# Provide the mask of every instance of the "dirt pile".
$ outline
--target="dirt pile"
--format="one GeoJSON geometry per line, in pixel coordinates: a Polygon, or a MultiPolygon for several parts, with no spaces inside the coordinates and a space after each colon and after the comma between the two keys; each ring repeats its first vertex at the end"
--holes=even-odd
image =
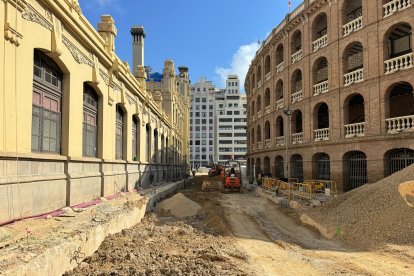
{"type": "Polygon", "coordinates": [[[379,247],[386,244],[409,245],[414,245],[414,209],[407,204],[407,199],[402,196],[399,191],[400,184],[414,179],[414,166],[409,167],[386,178],[374,184],[368,184],[339,196],[331,202],[319,207],[305,211],[305,214],[326,228],[335,230],[335,237],[342,240],[351,245],[364,248],[372,248],[379,247]]]}
{"type": "Polygon", "coordinates": [[[177,194],[170,198],[159,203],[155,208],[156,213],[162,210],[170,213],[174,216],[179,218],[183,218],[193,216],[197,214],[201,210],[201,206],[195,202],[185,196],[181,193],[177,193],[177,194]]]}
{"type": "Polygon", "coordinates": [[[215,237],[194,228],[186,221],[177,218],[167,217],[158,218],[154,213],[144,219],[141,223],[133,228],[107,238],[92,256],[87,258],[74,270],[65,274],[66,276],[73,275],[250,275],[239,268],[241,263],[246,261],[247,256],[236,250],[229,239],[221,237],[215,237]]]}

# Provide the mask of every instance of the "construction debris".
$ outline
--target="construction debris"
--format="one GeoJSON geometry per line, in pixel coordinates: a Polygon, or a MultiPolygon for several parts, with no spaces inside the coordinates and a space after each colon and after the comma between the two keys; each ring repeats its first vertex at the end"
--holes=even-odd
{"type": "Polygon", "coordinates": [[[188,198],[181,193],[178,193],[172,197],[162,202],[155,207],[155,211],[158,211],[163,210],[178,218],[182,218],[196,215],[201,208],[201,206],[188,198]]]}

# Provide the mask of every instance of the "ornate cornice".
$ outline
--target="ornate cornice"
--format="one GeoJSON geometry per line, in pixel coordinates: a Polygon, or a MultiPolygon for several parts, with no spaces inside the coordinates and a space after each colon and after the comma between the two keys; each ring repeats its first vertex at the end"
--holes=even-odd
{"type": "Polygon", "coordinates": [[[89,58],[88,58],[86,54],[85,54],[74,45],[67,37],[63,35],[62,37],[63,43],[68,49],[72,55],[75,60],[80,64],[84,64],[88,65],[92,67],[94,66],[94,62],[89,58]]]}
{"type": "Polygon", "coordinates": [[[51,31],[53,30],[53,27],[52,23],[35,10],[30,4],[27,4],[27,6],[23,13],[22,14],[22,18],[28,21],[30,21],[38,24],[42,26],[51,31]]]}

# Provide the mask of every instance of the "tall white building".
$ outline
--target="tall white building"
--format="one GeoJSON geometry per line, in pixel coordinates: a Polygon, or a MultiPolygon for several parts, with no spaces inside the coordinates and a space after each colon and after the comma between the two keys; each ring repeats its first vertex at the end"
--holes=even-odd
{"type": "Polygon", "coordinates": [[[247,96],[240,93],[240,82],[237,75],[229,75],[226,82],[226,89],[215,93],[215,105],[216,109],[215,126],[215,153],[214,161],[220,164],[232,159],[245,162],[245,155],[247,151],[247,136],[246,132],[247,122],[247,96]]]}
{"type": "Polygon", "coordinates": [[[214,133],[215,129],[214,124],[215,109],[214,100],[214,96],[217,89],[211,81],[208,81],[204,78],[200,78],[198,82],[192,85],[190,95],[190,164],[194,167],[205,166],[214,161],[214,133]]]}
{"type": "Polygon", "coordinates": [[[202,78],[195,84],[191,86],[190,100],[191,104],[190,109],[190,161],[191,165],[196,167],[209,165],[213,163],[218,163],[222,164],[229,160],[234,159],[244,161],[247,150],[246,120],[247,116],[247,109],[246,96],[240,93],[240,81],[236,75],[229,75],[226,84],[226,89],[218,89],[212,82],[202,78]]]}

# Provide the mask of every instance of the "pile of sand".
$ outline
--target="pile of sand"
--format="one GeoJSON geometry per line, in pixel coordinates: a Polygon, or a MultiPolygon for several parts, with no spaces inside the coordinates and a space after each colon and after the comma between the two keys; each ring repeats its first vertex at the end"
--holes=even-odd
{"type": "Polygon", "coordinates": [[[188,217],[196,215],[201,210],[201,206],[195,202],[185,196],[181,193],[177,193],[177,194],[170,198],[159,203],[155,208],[155,212],[160,212],[165,211],[176,217],[181,218],[188,217]]]}
{"type": "Polygon", "coordinates": [[[381,246],[387,244],[410,245],[414,245],[414,208],[408,203],[412,202],[410,191],[414,186],[407,185],[407,181],[414,180],[414,165],[373,184],[368,184],[339,196],[331,202],[316,208],[305,211],[305,215],[313,225],[312,221],[321,226],[322,230],[326,229],[329,232],[334,231],[334,236],[352,245],[365,248],[381,246]]]}

